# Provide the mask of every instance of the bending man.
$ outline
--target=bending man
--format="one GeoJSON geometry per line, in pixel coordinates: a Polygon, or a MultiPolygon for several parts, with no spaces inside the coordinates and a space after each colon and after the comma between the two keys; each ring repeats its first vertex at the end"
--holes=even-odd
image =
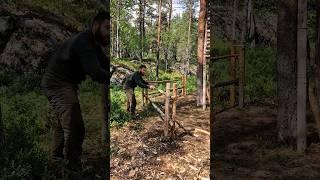
{"type": "Polygon", "coordinates": [[[131,74],[127,77],[126,78],[124,86],[124,88],[127,98],[127,110],[130,114],[131,113],[132,118],[134,118],[136,117],[135,113],[136,107],[136,100],[134,92],[135,87],[140,86],[138,87],[144,88],[148,88],[152,89],[156,88],[152,85],[151,85],[142,78],[145,75],[146,71],[146,67],[145,65],[141,65],[139,68],[139,70],[131,74]]]}
{"type": "Polygon", "coordinates": [[[95,81],[102,83],[107,83],[108,79],[112,76],[113,70],[111,73],[106,70],[108,63],[111,60],[105,56],[102,50],[102,46],[106,46],[109,42],[109,29],[110,17],[105,11],[97,15],[94,19],[91,28],[74,36],[68,40],[59,48],[57,50],[51,58],[45,74],[42,80],[42,87],[56,115],[57,119],[53,128],[52,159],[55,160],[66,159],[68,163],[68,167],[72,170],[79,171],[82,167],[81,163],[82,145],[84,139],[85,131],[84,123],[81,115],[81,111],[77,94],[78,86],[85,78],[87,74],[95,81]]]}

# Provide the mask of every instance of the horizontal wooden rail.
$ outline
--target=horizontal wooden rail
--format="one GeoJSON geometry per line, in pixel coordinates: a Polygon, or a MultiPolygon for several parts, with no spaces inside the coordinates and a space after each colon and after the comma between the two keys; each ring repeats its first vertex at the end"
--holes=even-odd
{"type": "Polygon", "coordinates": [[[163,94],[161,93],[157,94],[154,94],[148,97],[151,98],[155,98],[161,96],[163,96],[163,94]]]}
{"type": "MultiPolygon", "coordinates": [[[[159,94],[160,92],[157,90],[158,91],[154,91],[147,94],[149,95],[159,94]]],[[[161,94],[162,94],[162,93],[161,92],[161,94]]]]}
{"type": "Polygon", "coordinates": [[[211,87],[214,88],[223,87],[233,85],[238,85],[239,84],[239,80],[237,79],[235,80],[233,80],[221,82],[215,84],[211,87]]]}
{"type": "Polygon", "coordinates": [[[175,82],[180,81],[178,80],[163,80],[161,81],[146,81],[149,83],[162,83],[175,82]]]}
{"type": "Polygon", "coordinates": [[[223,59],[227,59],[233,57],[239,57],[239,54],[231,54],[233,55],[229,55],[221,56],[213,57],[212,59],[215,61],[223,59]]]}
{"type": "MultiPolygon", "coordinates": [[[[175,89],[180,90],[186,87],[180,87],[175,89]]],[[[170,88],[169,90],[174,90],[174,88],[170,88]]]]}

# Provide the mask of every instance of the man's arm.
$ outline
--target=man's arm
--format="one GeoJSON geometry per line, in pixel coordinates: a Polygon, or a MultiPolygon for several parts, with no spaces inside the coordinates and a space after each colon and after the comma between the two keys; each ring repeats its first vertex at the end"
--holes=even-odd
{"type": "Polygon", "coordinates": [[[135,81],[138,86],[142,88],[149,88],[149,84],[145,81],[143,79],[140,75],[135,75],[134,78],[135,81]]]}
{"type": "Polygon", "coordinates": [[[151,85],[147,82],[141,77],[142,83],[146,84],[147,85],[151,85]]]}

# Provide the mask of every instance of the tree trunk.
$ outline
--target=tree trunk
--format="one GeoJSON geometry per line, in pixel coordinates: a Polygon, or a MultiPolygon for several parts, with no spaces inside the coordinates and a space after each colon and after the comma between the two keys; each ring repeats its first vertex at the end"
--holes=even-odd
{"type": "Polygon", "coordinates": [[[187,61],[186,65],[187,64],[186,68],[187,68],[185,72],[188,75],[190,72],[190,65],[191,51],[190,53],[191,49],[190,44],[191,38],[191,34],[192,18],[193,15],[192,10],[193,10],[192,7],[192,0],[189,0],[189,22],[188,31],[187,46],[187,61]]]}
{"type": "Polygon", "coordinates": [[[122,0],[117,0],[117,17],[116,22],[117,20],[116,25],[117,23],[116,34],[116,57],[119,58],[121,57],[120,48],[120,12],[121,8],[120,6],[121,2],[120,1],[122,0]]]}
{"type": "Polygon", "coordinates": [[[234,0],[233,9],[233,18],[232,33],[232,40],[236,40],[236,23],[237,9],[238,0],[234,0]]]}
{"type": "Polygon", "coordinates": [[[169,15],[168,26],[169,32],[171,29],[171,24],[172,16],[172,12],[173,6],[172,8],[173,4],[172,0],[170,0],[169,4],[170,2],[169,7],[169,15]]]}
{"type": "Polygon", "coordinates": [[[144,10],[145,4],[145,0],[139,0],[139,29],[140,41],[140,45],[139,58],[141,62],[143,58],[144,40],[144,14],[145,8],[144,10]]]}
{"type": "Polygon", "coordinates": [[[320,106],[320,48],[320,12],[320,0],[317,0],[317,14],[316,29],[316,43],[314,65],[314,69],[315,85],[317,97],[317,99],[320,106]]]}
{"type": "Polygon", "coordinates": [[[307,0],[298,0],[298,5],[297,32],[297,55],[298,67],[297,72],[298,70],[297,77],[297,151],[301,153],[305,152],[306,146],[306,109],[307,79],[307,75],[306,77],[307,71],[307,0]]]}
{"type": "Polygon", "coordinates": [[[308,89],[309,95],[309,99],[310,107],[312,111],[315,121],[317,125],[319,137],[320,137],[320,89],[319,85],[320,77],[320,56],[319,58],[320,52],[320,4],[320,0],[317,0],[317,7],[316,5],[317,10],[316,31],[316,41],[315,56],[314,61],[310,61],[310,73],[308,89]]]}
{"type": "Polygon", "coordinates": [[[247,23],[247,31],[248,29],[247,35],[247,39],[251,46],[252,47],[256,46],[255,45],[255,25],[256,27],[254,16],[252,0],[249,0],[248,3],[248,10],[247,19],[248,17],[247,21],[248,25],[247,23]]]}
{"type": "Polygon", "coordinates": [[[203,105],[202,104],[202,99],[203,94],[202,92],[203,86],[203,71],[204,45],[205,28],[206,14],[206,9],[207,1],[205,0],[200,0],[200,7],[198,27],[198,40],[197,57],[198,61],[197,72],[197,106],[203,105]]]}
{"type": "Polygon", "coordinates": [[[214,40],[213,36],[214,22],[213,24],[214,20],[213,11],[214,13],[213,6],[213,2],[209,0],[209,5],[208,3],[209,9],[208,15],[210,18],[210,20],[208,25],[211,30],[210,33],[210,52],[209,71],[209,76],[210,96],[210,153],[210,179],[215,179],[215,174],[217,174],[213,171],[216,170],[215,157],[213,152],[215,152],[217,146],[215,146],[216,137],[214,133],[216,132],[214,128],[215,118],[215,113],[213,104],[214,92],[214,88],[212,88],[215,82],[214,81],[214,74],[213,63],[212,59],[214,56],[213,48],[214,40]]]}
{"type": "Polygon", "coordinates": [[[157,39],[157,52],[156,56],[157,60],[156,69],[156,80],[158,80],[159,76],[159,71],[160,55],[160,50],[161,34],[161,26],[162,22],[161,24],[162,8],[162,0],[159,0],[158,11],[158,22],[157,39]]]}
{"type": "Polygon", "coordinates": [[[278,106],[277,119],[278,133],[278,137],[280,141],[286,142],[293,147],[295,147],[295,145],[297,134],[297,106],[296,108],[297,100],[297,33],[297,1],[287,0],[279,0],[278,28],[277,37],[277,86],[278,106]]]}
{"type": "MultiPolygon", "coordinates": [[[[168,40],[167,38],[167,45],[165,47],[165,69],[167,72],[169,67],[168,56],[169,56],[168,53],[171,46],[170,41],[170,35],[168,40]]],[[[169,34],[171,32],[171,28],[172,14],[172,0],[170,0],[169,3],[169,13],[168,26],[167,33],[169,34]]]]}

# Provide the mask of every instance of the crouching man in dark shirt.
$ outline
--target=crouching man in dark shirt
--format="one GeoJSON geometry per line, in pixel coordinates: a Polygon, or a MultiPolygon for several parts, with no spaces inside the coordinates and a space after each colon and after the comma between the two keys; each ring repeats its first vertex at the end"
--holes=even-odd
{"type": "Polygon", "coordinates": [[[83,120],[77,95],[78,86],[85,78],[87,74],[95,81],[102,83],[107,83],[113,72],[107,71],[109,58],[103,54],[102,48],[109,43],[109,29],[110,17],[107,13],[103,12],[97,15],[94,19],[91,28],[74,36],[68,40],[59,48],[57,50],[51,58],[48,66],[41,82],[43,90],[49,101],[55,113],[57,119],[53,128],[52,159],[55,160],[67,160],[68,168],[77,171],[81,171],[82,166],[81,163],[82,145],[85,133],[85,129],[83,120]]]}
{"type": "Polygon", "coordinates": [[[146,72],[146,67],[145,65],[141,65],[139,68],[139,70],[131,74],[127,77],[126,78],[124,86],[124,88],[127,98],[127,110],[130,114],[131,113],[132,118],[134,118],[136,117],[135,113],[136,107],[136,100],[134,92],[135,87],[140,86],[138,87],[144,88],[148,88],[152,89],[156,88],[152,85],[151,85],[142,78],[142,76],[144,76],[146,72]]]}

